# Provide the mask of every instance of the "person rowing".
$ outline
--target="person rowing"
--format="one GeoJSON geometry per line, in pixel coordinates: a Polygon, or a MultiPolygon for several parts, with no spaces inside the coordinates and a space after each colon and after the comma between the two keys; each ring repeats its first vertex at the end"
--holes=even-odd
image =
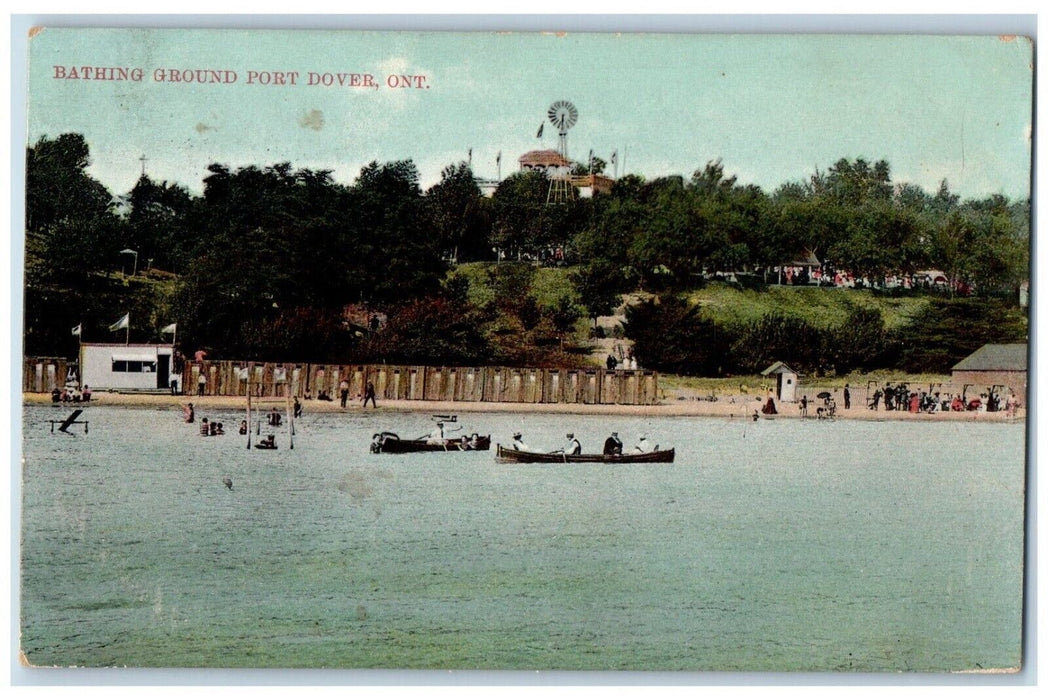
{"type": "MultiPolygon", "coordinates": [[[[427,435],[417,438],[420,440],[424,440],[430,444],[444,444],[446,438],[445,423],[442,421],[438,421],[435,428],[427,435]]],[[[457,426],[449,429],[447,432],[461,430],[461,426],[457,426]]]]}
{"type": "Polygon", "coordinates": [[[444,431],[444,422],[437,422],[435,428],[427,435],[419,439],[425,439],[428,444],[443,444],[445,438],[444,431]]]}
{"type": "Polygon", "coordinates": [[[582,451],[581,445],[578,439],[576,439],[574,433],[568,433],[566,437],[568,441],[565,447],[559,450],[552,451],[553,454],[579,455],[582,451]]]}

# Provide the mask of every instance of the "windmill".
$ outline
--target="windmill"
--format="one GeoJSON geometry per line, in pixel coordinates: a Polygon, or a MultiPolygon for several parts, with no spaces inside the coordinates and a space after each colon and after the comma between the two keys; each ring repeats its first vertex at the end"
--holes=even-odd
{"type": "MultiPolygon", "coordinates": [[[[558,100],[549,107],[547,114],[549,121],[557,128],[559,137],[559,152],[564,160],[568,161],[567,138],[567,131],[577,123],[578,112],[575,106],[570,102],[565,100],[558,100]]],[[[554,175],[551,179],[550,186],[547,198],[547,203],[556,203],[574,199],[574,192],[568,173],[554,175]]]]}

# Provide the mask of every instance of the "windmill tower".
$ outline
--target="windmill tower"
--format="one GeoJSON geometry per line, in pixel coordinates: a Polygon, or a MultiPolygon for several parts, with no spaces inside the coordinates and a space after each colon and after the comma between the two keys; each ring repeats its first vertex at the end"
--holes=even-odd
{"type": "MultiPolygon", "coordinates": [[[[571,102],[564,100],[558,100],[551,105],[547,113],[549,121],[558,129],[560,154],[564,160],[568,161],[567,138],[567,132],[577,122],[578,112],[576,108],[571,102]]],[[[570,178],[570,172],[554,173],[551,178],[546,204],[566,202],[574,199],[574,191],[570,178]]]]}

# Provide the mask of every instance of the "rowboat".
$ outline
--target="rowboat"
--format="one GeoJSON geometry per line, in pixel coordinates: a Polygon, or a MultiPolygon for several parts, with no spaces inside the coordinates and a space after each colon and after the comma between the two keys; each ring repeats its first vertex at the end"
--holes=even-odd
{"type": "Polygon", "coordinates": [[[598,463],[615,464],[638,463],[673,463],[675,455],[675,448],[645,452],[630,452],[619,454],[587,454],[569,455],[562,452],[547,453],[522,451],[503,446],[499,444],[497,448],[496,460],[505,463],[598,463]]]}
{"type": "Polygon", "coordinates": [[[464,435],[458,438],[445,438],[441,440],[417,439],[404,440],[391,431],[374,434],[370,449],[372,453],[448,452],[483,451],[490,450],[490,435],[482,436],[475,433],[470,436],[464,435]]]}

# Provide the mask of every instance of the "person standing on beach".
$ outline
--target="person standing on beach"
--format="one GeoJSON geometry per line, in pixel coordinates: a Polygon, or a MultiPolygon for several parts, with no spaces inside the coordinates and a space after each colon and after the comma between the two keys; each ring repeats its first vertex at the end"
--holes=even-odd
{"type": "Polygon", "coordinates": [[[375,401],[375,389],[373,384],[370,380],[366,384],[364,399],[363,403],[363,407],[366,408],[369,399],[372,403],[373,408],[377,408],[377,405],[375,401]]]}
{"type": "Polygon", "coordinates": [[[849,384],[846,383],[843,391],[844,405],[844,409],[850,409],[851,403],[849,384]]]}
{"type": "Polygon", "coordinates": [[[346,408],[349,390],[349,384],[347,380],[343,379],[339,384],[340,396],[340,404],[342,408],[346,408]]]}
{"type": "Polygon", "coordinates": [[[201,367],[198,377],[198,396],[204,396],[207,382],[206,374],[204,369],[205,368],[201,367]]]}

